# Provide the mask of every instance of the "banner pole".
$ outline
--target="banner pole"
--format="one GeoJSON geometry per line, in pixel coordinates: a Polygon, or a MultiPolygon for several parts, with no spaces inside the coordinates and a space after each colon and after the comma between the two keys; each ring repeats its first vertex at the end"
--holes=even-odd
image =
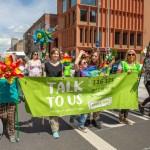
{"type": "Polygon", "coordinates": [[[16,104],[16,119],[17,131],[17,142],[19,142],[20,135],[19,134],[19,129],[18,116],[18,101],[16,104]]]}

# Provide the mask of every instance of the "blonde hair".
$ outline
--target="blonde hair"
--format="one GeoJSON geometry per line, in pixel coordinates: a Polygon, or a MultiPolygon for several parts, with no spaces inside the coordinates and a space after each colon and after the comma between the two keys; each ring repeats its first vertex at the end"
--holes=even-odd
{"type": "Polygon", "coordinates": [[[135,59],[137,59],[136,56],[136,52],[133,50],[129,50],[126,52],[125,61],[129,62],[128,61],[128,54],[131,52],[135,54],[135,57],[134,62],[138,61],[135,59]]]}

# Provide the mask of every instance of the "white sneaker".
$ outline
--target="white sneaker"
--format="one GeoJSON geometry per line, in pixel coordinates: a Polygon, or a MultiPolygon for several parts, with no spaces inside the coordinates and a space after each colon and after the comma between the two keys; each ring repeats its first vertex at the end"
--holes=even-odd
{"type": "Polygon", "coordinates": [[[11,143],[15,143],[16,141],[16,139],[14,135],[13,135],[9,136],[9,138],[11,143]]]}

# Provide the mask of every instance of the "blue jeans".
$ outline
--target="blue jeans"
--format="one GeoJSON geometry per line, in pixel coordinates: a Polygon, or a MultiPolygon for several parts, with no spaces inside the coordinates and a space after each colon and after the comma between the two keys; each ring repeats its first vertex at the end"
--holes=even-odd
{"type": "Polygon", "coordinates": [[[70,119],[74,120],[72,119],[75,119],[79,117],[79,119],[77,119],[79,127],[80,126],[84,126],[87,116],[87,114],[82,114],[80,115],[72,115],[71,114],[70,119]]]}

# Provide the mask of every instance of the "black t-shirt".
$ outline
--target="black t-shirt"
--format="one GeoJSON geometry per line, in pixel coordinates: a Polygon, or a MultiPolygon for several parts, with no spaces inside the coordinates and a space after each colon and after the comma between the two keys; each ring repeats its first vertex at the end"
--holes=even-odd
{"type": "Polygon", "coordinates": [[[45,63],[45,68],[46,76],[49,77],[62,77],[62,65],[60,62],[57,66],[53,66],[50,62],[46,62],[48,63],[45,63]]]}

